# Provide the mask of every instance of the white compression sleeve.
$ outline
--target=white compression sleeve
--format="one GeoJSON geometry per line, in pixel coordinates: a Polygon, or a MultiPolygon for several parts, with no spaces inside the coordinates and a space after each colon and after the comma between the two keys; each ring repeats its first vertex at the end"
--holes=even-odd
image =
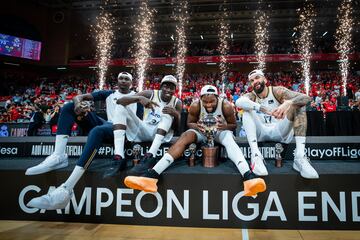
{"type": "Polygon", "coordinates": [[[245,110],[246,111],[254,110],[259,111],[261,106],[260,104],[252,101],[246,97],[241,97],[235,102],[236,106],[241,108],[245,110]]]}

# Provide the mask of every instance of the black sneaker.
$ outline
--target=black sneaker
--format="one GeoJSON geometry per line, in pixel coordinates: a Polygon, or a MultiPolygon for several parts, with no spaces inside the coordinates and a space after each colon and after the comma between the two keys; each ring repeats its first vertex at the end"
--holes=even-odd
{"type": "Polygon", "coordinates": [[[124,159],[119,155],[115,155],[113,160],[112,161],[111,166],[108,170],[107,169],[103,175],[103,178],[107,178],[112,177],[117,175],[126,168],[126,159],[124,159]]]}
{"type": "Polygon", "coordinates": [[[128,175],[133,176],[139,176],[143,174],[149,169],[150,169],[155,165],[157,161],[155,157],[150,153],[146,153],[143,158],[139,161],[140,162],[128,171],[128,175]]]}
{"type": "Polygon", "coordinates": [[[245,181],[256,178],[259,178],[257,175],[250,170],[246,172],[245,172],[243,177],[243,181],[245,181]]]}

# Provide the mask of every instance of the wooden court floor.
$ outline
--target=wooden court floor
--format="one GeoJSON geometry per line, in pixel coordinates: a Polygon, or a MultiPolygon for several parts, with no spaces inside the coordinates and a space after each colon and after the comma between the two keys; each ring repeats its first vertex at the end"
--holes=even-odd
{"type": "Polygon", "coordinates": [[[83,240],[87,239],[106,240],[114,239],[127,240],[194,240],[215,240],[219,239],[224,240],[312,240],[360,240],[360,231],[329,231],[289,230],[253,230],[210,228],[157,227],[107,224],[95,224],[75,223],[53,222],[21,221],[0,221],[0,240],[35,240],[83,240]]]}

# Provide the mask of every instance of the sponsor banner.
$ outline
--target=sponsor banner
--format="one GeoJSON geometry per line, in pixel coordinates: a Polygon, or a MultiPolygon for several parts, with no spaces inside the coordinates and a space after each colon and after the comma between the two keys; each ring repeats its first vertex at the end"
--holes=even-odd
{"type": "MultiPolygon", "coordinates": [[[[0,137],[22,137],[27,136],[28,126],[29,128],[29,123],[7,123],[3,124],[0,124],[0,137]]],[[[51,132],[50,125],[48,124],[43,124],[43,126],[37,130],[38,137],[39,136],[51,136],[51,132]]]]}
{"type": "MultiPolygon", "coordinates": [[[[267,62],[281,62],[298,61],[303,59],[300,54],[272,54],[264,56],[267,62]]],[[[191,56],[185,58],[185,63],[189,64],[210,63],[208,62],[219,63],[220,61],[220,56],[191,56]]],[[[251,62],[256,61],[256,55],[230,55],[225,57],[229,63],[238,63],[251,62]]],[[[339,59],[339,54],[335,53],[323,54],[316,53],[318,54],[312,54],[311,59],[314,61],[335,61],[339,59]]],[[[149,63],[155,65],[173,64],[176,63],[176,58],[166,57],[160,58],[149,58],[149,63]]],[[[69,65],[73,67],[81,67],[96,66],[96,61],[94,60],[70,60],[69,65]]],[[[117,66],[121,66],[134,65],[136,60],[132,59],[114,59],[110,61],[110,65],[117,66]]],[[[360,53],[354,53],[349,55],[349,60],[360,60],[360,53]]]]}
{"type": "Polygon", "coordinates": [[[0,187],[4,193],[0,207],[0,219],[18,220],[66,221],[144,225],[225,228],[278,229],[305,229],[358,230],[360,226],[360,186],[355,179],[360,178],[359,174],[323,174],[319,180],[305,180],[296,174],[279,174],[269,176],[265,179],[267,183],[267,191],[254,197],[243,197],[243,185],[239,174],[200,174],[164,173],[158,184],[159,192],[155,194],[141,192],[126,188],[122,183],[124,174],[113,179],[104,180],[101,172],[93,170],[84,175],[79,182],[70,203],[65,209],[47,211],[27,207],[26,204],[33,198],[47,193],[66,180],[69,174],[66,170],[41,176],[24,176],[23,171],[14,170],[12,171],[2,171],[0,175],[0,187]],[[17,181],[8,181],[15,178],[17,181]]]}
{"type": "MultiPolygon", "coordinates": [[[[305,151],[308,157],[312,160],[360,160],[360,145],[357,143],[310,143],[306,145],[305,151]]],[[[17,142],[0,142],[0,157],[16,156],[19,157],[45,157],[51,154],[54,150],[54,143],[44,142],[38,142],[34,143],[28,142],[23,143],[17,142]]],[[[274,160],[276,155],[275,143],[260,143],[259,148],[266,160],[274,160]]],[[[82,153],[85,143],[79,143],[69,143],[67,147],[66,151],[70,157],[79,157],[82,153]]],[[[106,144],[98,149],[97,156],[99,158],[113,158],[113,146],[109,144],[106,144]]],[[[295,144],[291,144],[287,145],[283,145],[284,150],[281,154],[284,160],[293,160],[295,147],[295,144]]],[[[251,150],[248,144],[244,143],[239,143],[240,148],[247,159],[250,159],[251,155],[251,150]]],[[[158,151],[157,157],[163,156],[172,144],[167,143],[162,145],[158,151]]],[[[144,155],[150,147],[150,143],[140,143],[141,148],[139,157],[144,156],[144,155]]],[[[125,147],[125,155],[129,158],[133,158],[133,154],[132,145],[128,143],[125,147]]],[[[201,159],[202,153],[199,144],[194,156],[201,159]]],[[[220,150],[220,158],[227,158],[225,148],[221,147],[220,150]]],[[[190,152],[186,149],[183,154],[185,158],[190,157],[190,152]]]]}

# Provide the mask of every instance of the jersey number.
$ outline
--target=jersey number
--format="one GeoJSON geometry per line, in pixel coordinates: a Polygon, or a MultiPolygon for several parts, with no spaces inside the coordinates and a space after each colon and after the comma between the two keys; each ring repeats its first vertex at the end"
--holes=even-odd
{"type": "Polygon", "coordinates": [[[265,123],[267,124],[271,124],[272,120],[272,116],[266,115],[265,114],[264,119],[265,123]]]}

